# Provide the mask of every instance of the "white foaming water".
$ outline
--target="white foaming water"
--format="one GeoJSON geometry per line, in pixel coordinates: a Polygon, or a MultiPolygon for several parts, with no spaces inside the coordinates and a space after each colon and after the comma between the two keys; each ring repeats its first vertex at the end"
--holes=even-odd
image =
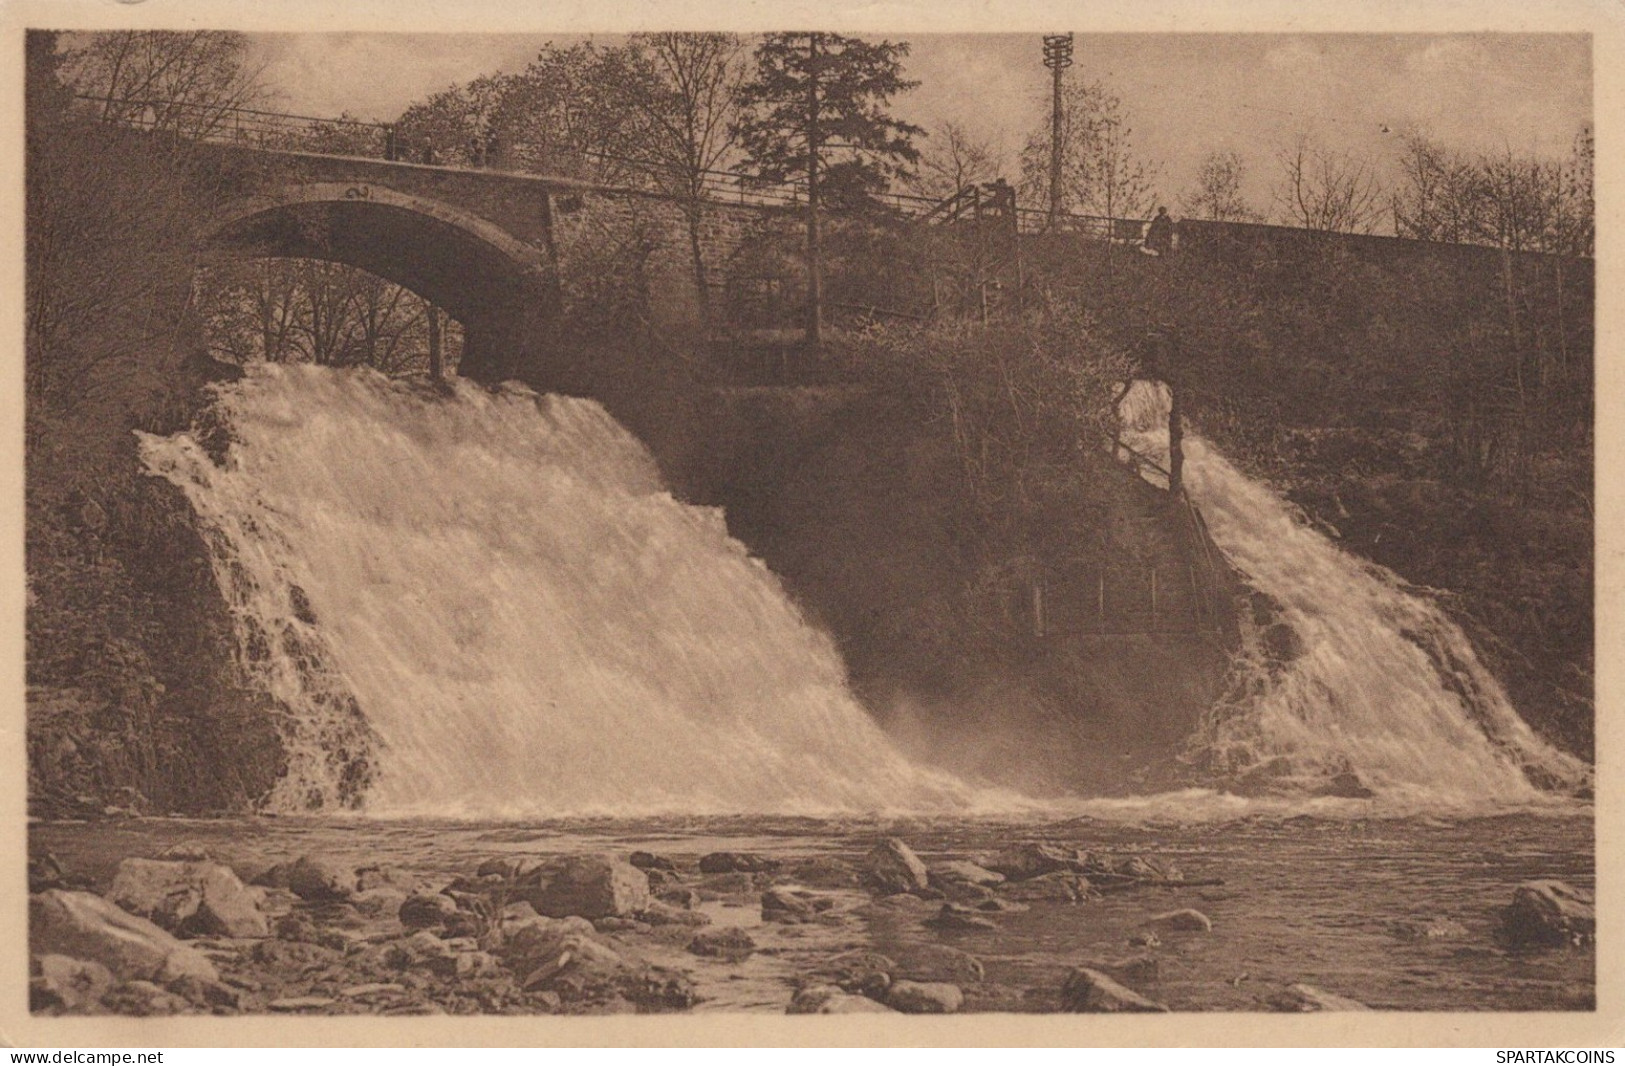
{"type": "Polygon", "coordinates": [[[680,504],[664,490],[647,451],[595,403],[510,388],[494,393],[458,382],[447,396],[375,375],[302,366],[260,366],[219,391],[216,407],[234,440],[224,465],[216,465],[193,435],[141,439],[146,468],[181,487],[198,513],[236,619],[245,669],[293,713],[283,730],[292,765],[269,804],[287,810],[337,806],[360,791],[368,813],[482,817],[594,814],[968,810],[994,799],[904,759],[849,694],[833,643],[805,623],[770,572],[728,536],[720,511],[680,504]],[[374,779],[367,786],[354,755],[370,750],[374,779]]]}
{"type": "MultiPolygon", "coordinates": [[[[1244,616],[1244,652],[1235,672],[1230,700],[1213,711],[1199,740],[1210,763],[1230,772],[1263,771],[1278,789],[1308,788],[1351,772],[1388,807],[1468,809],[1539,802],[1547,795],[1532,782],[1566,791],[1590,784],[1590,767],[1540,740],[1516,712],[1498,682],[1479,660],[1467,636],[1439,607],[1391,572],[1341,550],[1270,489],[1246,477],[1201,438],[1185,437],[1184,487],[1203,514],[1215,542],[1252,588],[1272,599],[1301,646],[1301,654],[1285,663],[1268,663],[1260,635],[1244,616]]],[[[1136,382],[1120,406],[1129,445],[1166,463],[1169,395],[1161,383],[1136,382]]]]}

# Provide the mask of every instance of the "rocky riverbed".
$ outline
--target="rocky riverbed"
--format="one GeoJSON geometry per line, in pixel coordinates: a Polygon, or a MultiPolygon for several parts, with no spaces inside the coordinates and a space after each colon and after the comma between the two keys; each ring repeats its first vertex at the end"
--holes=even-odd
{"type": "Polygon", "coordinates": [[[137,819],[33,825],[30,839],[31,1005],[41,1013],[529,1014],[698,1011],[869,1012],[1448,1009],[1591,1009],[1595,989],[1589,817],[1539,815],[1463,820],[1314,818],[1299,815],[1176,826],[1079,819],[1053,825],[752,819],[585,821],[529,826],[255,819],[208,821],[137,819]]]}

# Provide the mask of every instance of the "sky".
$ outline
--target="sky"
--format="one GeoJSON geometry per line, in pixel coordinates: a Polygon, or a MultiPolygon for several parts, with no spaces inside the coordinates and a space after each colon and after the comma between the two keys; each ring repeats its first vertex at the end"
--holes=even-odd
{"type": "MultiPolygon", "coordinates": [[[[1350,152],[1388,172],[1397,158],[1402,130],[1419,129],[1460,150],[1564,156],[1592,112],[1591,39],[1582,34],[1136,34],[1079,34],[1069,78],[1106,81],[1124,101],[1138,155],[1159,165],[1158,196],[1172,205],[1193,183],[1202,158],[1211,151],[1234,151],[1242,157],[1248,176],[1244,192],[1255,208],[1267,209],[1279,166],[1276,155],[1303,133],[1330,149],[1350,152]]],[[[549,39],[563,46],[586,38],[562,35],[350,34],[257,34],[253,38],[268,80],[286,110],[321,116],[346,111],[364,118],[386,121],[428,93],[483,74],[521,69],[549,39]]],[[[895,115],[930,129],[950,120],[1015,157],[1032,127],[1047,123],[1049,72],[1041,65],[1039,36],[1031,34],[910,34],[906,73],[920,85],[892,101],[895,115]]]]}

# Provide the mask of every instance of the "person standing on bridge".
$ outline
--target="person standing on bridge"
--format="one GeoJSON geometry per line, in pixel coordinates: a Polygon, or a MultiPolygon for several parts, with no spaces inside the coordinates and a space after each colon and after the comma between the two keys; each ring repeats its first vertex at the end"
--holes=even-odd
{"type": "Polygon", "coordinates": [[[1160,257],[1170,254],[1173,247],[1174,225],[1164,206],[1157,206],[1156,215],[1150,223],[1144,239],[1144,248],[1160,257]]]}

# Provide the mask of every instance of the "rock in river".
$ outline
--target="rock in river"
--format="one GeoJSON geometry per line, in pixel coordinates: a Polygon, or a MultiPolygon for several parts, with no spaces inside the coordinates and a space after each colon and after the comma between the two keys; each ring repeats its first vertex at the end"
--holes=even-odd
{"type": "Polygon", "coordinates": [[[891,1008],[861,995],[852,995],[830,985],[814,985],[802,989],[796,993],[786,1011],[787,1014],[838,1014],[861,1013],[892,1013],[891,1008]]]}
{"type": "Polygon", "coordinates": [[[603,855],[586,855],[571,857],[538,869],[521,881],[515,894],[529,902],[542,915],[559,918],[573,915],[591,919],[629,916],[644,910],[650,903],[649,880],[644,872],[628,863],[603,855]]]}
{"type": "Polygon", "coordinates": [[[166,930],[182,935],[216,935],[259,939],[271,934],[268,920],[262,909],[258,890],[249,890],[228,867],[208,861],[165,861],[131,858],[122,861],[107,897],[130,913],[147,918],[166,930]]]}
{"type": "Polygon", "coordinates": [[[1210,918],[1198,910],[1187,908],[1156,915],[1146,920],[1145,925],[1150,928],[1165,932],[1175,931],[1180,932],[1206,933],[1212,931],[1212,922],[1210,918]]]}
{"type": "Polygon", "coordinates": [[[101,963],[121,978],[167,982],[187,973],[217,981],[219,976],[212,962],[150,921],[131,914],[94,894],[53,889],[30,897],[29,920],[31,950],[37,954],[60,954],[101,963]]]}
{"type": "Polygon", "coordinates": [[[957,986],[947,983],[932,983],[903,980],[892,984],[886,995],[886,1004],[901,1013],[916,1014],[947,1014],[957,1012],[963,1002],[963,994],[957,986]]]}
{"type": "Polygon", "coordinates": [[[1559,946],[1588,943],[1595,939],[1595,914],[1593,894],[1559,880],[1543,879],[1523,883],[1515,891],[1512,901],[1502,912],[1502,930],[1506,940],[1515,946],[1559,946]]]}
{"type": "Polygon", "coordinates": [[[899,838],[887,838],[875,846],[864,859],[863,870],[866,883],[883,893],[917,892],[929,888],[929,874],[924,864],[910,847],[899,838]]]}
{"type": "Polygon", "coordinates": [[[1296,984],[1287,989],[1277,992],[1270,996],[1267,1002],[1272,1009],[1287,1012],[1354,1011],[1366,1011],[1370,1008],[1356,1000],[1325,991],[1308,984],[1296,984]]]}
{"type": "Polygon", "coordinates": [[[1125,987],[1099,971],[1084,967],[1073,969],[1066,979],[1061,990],[1062,1010],[1075,1013],[1152,1012],[1167,1012],[1169,1008],[1125,987]]]}

